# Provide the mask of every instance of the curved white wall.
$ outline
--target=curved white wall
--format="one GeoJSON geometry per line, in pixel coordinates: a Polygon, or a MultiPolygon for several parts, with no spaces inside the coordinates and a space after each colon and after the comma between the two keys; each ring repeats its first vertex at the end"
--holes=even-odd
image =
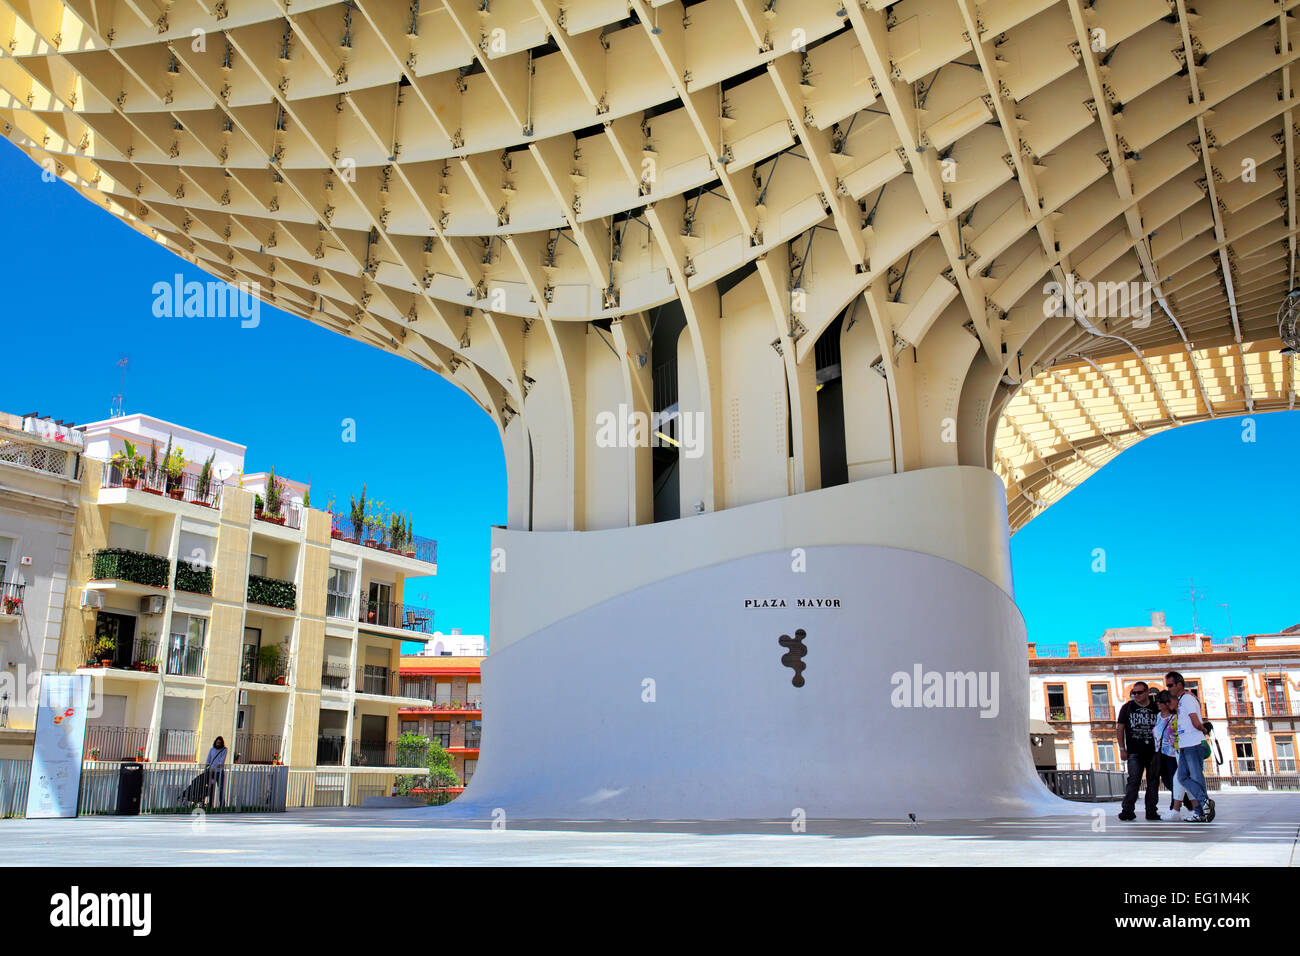
{"type": "Polygon", "coordinates": [[[498,534],[495,544],[506,547],[507,572],[494,581],[494,609],[511,627],[494,624],[493,651],[483,664],[484,736],[478,768],[468,792],[437,815],[484,818],[500,807],[509,818],[636,819],[787,818],[799,810],[814,818],[982,817],[1080,812],[1046,792],[1032,766],[1028,743],[1028,680],[1024,625],[1012,596],[1001,483],[980,468],[948,468],[875,480],[648,527],[582,534],[498,534]],[[780,638],[804,629],[803,686],[795,686],[780,638]],[[939,698],[922,694],[935,674],[943,675],[939,698]],[[974,679],[974,699],[951,696],[974,679]],[[921,687],[904,686],[920,668],[921,687]]]}

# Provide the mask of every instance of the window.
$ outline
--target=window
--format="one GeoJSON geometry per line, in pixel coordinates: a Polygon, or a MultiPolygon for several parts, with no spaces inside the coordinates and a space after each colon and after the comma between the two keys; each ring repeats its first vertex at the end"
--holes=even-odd
{"type": "Polygon", "coordinates": [[[478,681],[470,681],[467,685],[467,698],[468,704],[472,709],[481,706],[481,683],[478,681]]]}
{"type": "Polygon", "coordinates": [[[1068,720],[1068,710],[1064,684],[1050,684],[1045,687],[1046,692],[1048,716],[1050,720],[1068,720]]]}
{"type": "Polygon", "coordinates": [[[1056,765],[1057,769],[1064,770],[1072,769],[1071,748],[1069,741],[1061,740],[1055,741],[1056,765]]]}
{"type": "Polygon", "coordinates": [[[110,520],[108,542],[110,547],[144,552],[148,552],[148,543],[149,535],[146,529],[117,523],[110,520]]]}
{"type": "Polygon", "coordinates": [[[1238,772],[1254,772],[1257,770],[1253,742],[1249,740],[1234,740],[1235,763],[1238,772]]]}
{"type": "Polygon", "coordinates": [[[1297,768],[1294,736],[1289,735],[1274,737],[1274,743],[1276,758],[1276,772],[1295,772],[1297,768]]]}
{"type": "Polygon", "coordinates": [[[451,698],[452,683],[449,681],[440,681],[435,683],[435,690],[434,703],[437,705],[446,705],[450,704],[451,698]]]}
{"type": "Polygon", "coordinates": [[[212,566],[216,551],[216,541],[212,537],[182,530],[180,534],[178,550],[178,562],[188,563],[196,569],[207,569],[212,566]]]}
{"type": "Polygon", "coordinates": [[[1090,693],[1091,715],[1094,719],[1107,719],[1113,716],[1110,705],[1109,686],[1104,684],[1090,684],[1090,693]]]}
{"type": "Polygon", "coordinates": [[[1227,684],[1226,712],[1228,717],[1236,717],[1251,716],[1248,702],[1246,696],[1244,679],[1228,679],[1227,684]]]}
{"type": "Polygon", "coordinates": [[[327,597],[326,612],[328,616],[343,618],[350,618],[350,600],[352,589],[352,575],[350,570],[335,567],[331,567],[327,584],[327,597]]]}
{"type": "Polygon", "coordinates": [[[480,746],[481,738],[482,720],[471,720],[465,722],[465,746],[468,748],[476,748],[480,746]]]}
{"type": "Polygon", "coordinates": [[[1287,710],[1285,703],[1285,681],[1280,677],[1267,677],[1265,681],[1265,695],[1269,715],[1284,715],[1287,710]]]}
{"type": "Polygon", "coordinates": [[[250,557],[249,574],[264,577],[267,577],[267,556],[253,553],[250,557]]]}
{"type": "Polygon", "coordinates": [[[420,722],[417,720],[409,720],[403,719],[400,723],[400,734],[412,733],[417,735],[419,732],[420,722]]]}
{"type": "Polygon", "coordinates": [[[464,780],[464,785],[468,786],[476,770],[477,760],[468,758],[464,762],[464,770],[463,774],[464,780]]]}
{"type": "Polygon", "coordinates": [[[431,739],[437,741],[444,749],[450,746],[450,731],[451,725],[450,721],[441,721],[435,720],[433,723],[433,734],[431,739]]]}
{"type": "Polygon", "coordinates": [[[1098,770],[1114,771],[1119,769],[1116,743],[1112,741],[1097,741],[1098,770]]]}
{"type": "Polygon", "coordinates": [[[0,536],[0,584],[11,582],[8,576],[8,566],[12,552],[16,539],[0,536]]]}
{"type": "Polygon", "coordinates": [[[167,651],[167,673],[171,675],[186,676],[202,676],[207,619],[178,613],[173,616],[167,651]]]}

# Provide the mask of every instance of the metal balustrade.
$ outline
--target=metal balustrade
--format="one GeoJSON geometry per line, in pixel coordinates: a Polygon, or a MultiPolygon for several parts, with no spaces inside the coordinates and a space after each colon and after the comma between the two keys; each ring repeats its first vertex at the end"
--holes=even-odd
{"type": "Polygon", "coordinates": [[[420,561],[430,563],[437,563],[437,541],[423,536],[412,535],[401,551],[390,547],[387,529],[366,525],[359,530],[355,528],[349,515],[331,512],[331,532],[333,537],[349,542],[387,552],[411,556],[420,561]]]}
{"type": "Polygon", "coordinates": [[[363,623],[427,634],[432,633],[434,620],[434,610],[400,602],[382,601],[363,599],[360,603],[358,620],[363,623]]]}
{"type": "Polygon", "coordinates": [[[253,645],[245,644],[242,650],[240,680],[245,682],[282,685],[288,683],[288,655],[281,651],[273,658],[268,655],[264,658],[259,649],[253,645]]]}
{"type": "Polygon", "coordinates": [[[164,729],[160,737],[158,753],[158,760],[166,762],[191,762],[195,760],[198,747],[198,734],[196,730],[174,729],[164,729]]]}
{"type": "Polygon", "coordinates": [[[84,753],[88,759],[104,761],[135,760],[141,748],[147,749],[149,738],[149,728],[142,727],[101,725],[87,724],[85,740],[84,753]]]}
{"type": "Polygon", "coordinates": [[[101,488],[123,488],[143,491],[213,509],[220,509],[225,483],[216,478],[210,476],[206,484],[201,484],[197,473],[187,472],[174,479],[161,467],[151,470],[147,465],[139,472],[133,472],[120,463],[110,462],[103,472],[101,488]]]}
{"type": "MultiPolygon", "coordinates": [[[[399,766],[398,761],[399,755],[396,741],[368,741],[359,739],[353,741],[351,766],[390,767],[399,766]]],[[[402,753],[403,759],[413,759],[402,753]]],[[[410,766],[419,766],[417,761],[410,766]]]]}
{"type": "Polygon", "coordinates": [[[328,662],[322,665],[321,685],[323,690],[345,691],[349,688],[351,672],[348,665],[328,662]]]}
{"type": "Polygon", "coordinates": [[[236,732],[233,762],[237,764],[269,764],[281,759],[282,737],[277,734],[264,734],[244,732],[236,732]]]}
{"type": "Polygon", "coordinates": [[[138,636],[128,643],[111,642],[111,639],[90,635],[83,638],[82,644],[86,667],[104,667],[157,673],[162,663],[159,656],[160,646],[157,640],[138,636]],[[108,640],[112,643],[111,647],[104,648],[99,645],[102,640],[108,640]]]}
{"type": "Polygon", "coordinates": [[[25,588],[25,584],[14,582],[0,583],[0,613],[12,616],[16,616],[22,613],[25,588]]]}
{"type": "Polygon", "coordinates": [[[316,764],[323,766],[339,766],[343,765],[346,748],[346,738],[342,735],[319,735],[317,742],[317,751],[316,764]]]}

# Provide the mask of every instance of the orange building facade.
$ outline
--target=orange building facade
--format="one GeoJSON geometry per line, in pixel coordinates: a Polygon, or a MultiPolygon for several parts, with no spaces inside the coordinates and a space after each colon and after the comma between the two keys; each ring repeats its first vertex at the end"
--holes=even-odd
{"type": "Polygon", "coordinates": [[[401,680],[404,688],[426,692],[429,706],[401,709],[399,713],[399,732],[414,732],[439,742],[451,755],[453,768],[461,781],[457,791],[464,789],[473,777],[479,754],[482,721],[480,673],[481,656],[434,656],[416,655],[401,657],[401,680]]]}

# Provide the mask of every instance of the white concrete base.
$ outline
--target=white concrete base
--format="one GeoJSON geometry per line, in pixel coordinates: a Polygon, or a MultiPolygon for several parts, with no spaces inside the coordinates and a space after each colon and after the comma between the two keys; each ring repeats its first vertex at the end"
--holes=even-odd
{"type": "MultiPolygon", "coordinates": [[[[479,767],[466,794],[430,815],[486,817],[499,807],[508,819],[723,819],[870,818],[974,818],[1087,812],[1048,793],[1031,764],[1028,737],[1028,681],[1024,623],[1005,585],[944,557],[876,544],[823,544],[855,496],[865,508],[883,491],[897,500],[901,476],[802,495],[806,527],[787,527],[761,551],[668,575],[594,604],[493,651],[483,665],[484,736],[479,767]],[[802,629],[802,687],[794,678],[802,629]],[[801,533],[810,544],[789,546],[801,533]]],[[[602,555],[609,542],[585,549],[582,540],[622,534],[633,566],[641,538],[681,532],[713,540],[703,523],[716,523],[718,534],[750,512],[750,531],[795,498],[660,525],[587,535],[539,535],[550,563],[522,567],[506,545],[510,579],[539,581],[568,595],[601,591],[627,568],[582,555],[602,555]]],[[[910,507],[943,514],[952,540],[967,534],[971,507],[997,509],[1004,500],[1000,482],[978,469],[947,469],[966,493],[942,500],[912,500],[910,507]]],[[[509,580],[494,586],[494,603],[513,599],[509,580]]],[[[981,552],[982,568],[1002,567],[1004,556],[981,552]]],[[[975,519],[986,542],[987,512],[975,519]]]]}

